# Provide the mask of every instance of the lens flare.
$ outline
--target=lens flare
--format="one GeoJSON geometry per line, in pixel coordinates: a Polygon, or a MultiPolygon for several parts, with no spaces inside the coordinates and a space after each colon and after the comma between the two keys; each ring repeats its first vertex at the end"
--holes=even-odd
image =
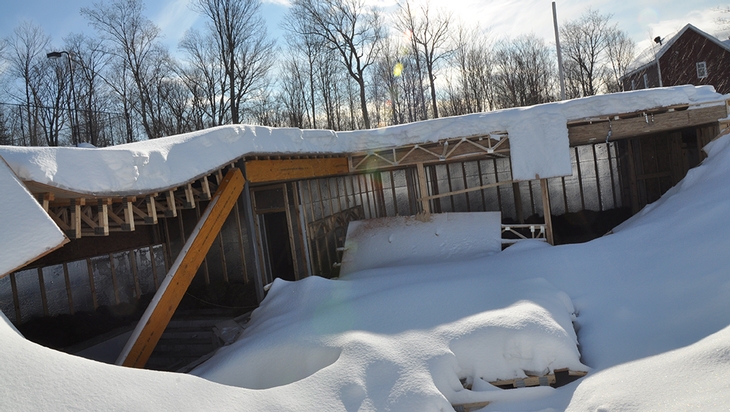
{"type": "Polygon", "coordinates": [[[403,69],[403,64],[399,62],[397,63],[396,63],[393,69],[393,74],[395,77],[399,77],[402,73],[403,69]]]}

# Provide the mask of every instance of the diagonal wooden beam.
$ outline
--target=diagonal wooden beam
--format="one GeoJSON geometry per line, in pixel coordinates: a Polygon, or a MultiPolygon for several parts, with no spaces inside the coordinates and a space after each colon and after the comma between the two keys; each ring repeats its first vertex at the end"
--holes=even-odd
{"type": "Polygon", "coordinates": [[[216,238],[243,189],[245,181],[240,169],[234,168],[229,171],[221,183],[188,240],[185,244],[136,327],[116,362],[119,365],[140,368],[144,367],[173,315],[213,242],[216,238]]]}

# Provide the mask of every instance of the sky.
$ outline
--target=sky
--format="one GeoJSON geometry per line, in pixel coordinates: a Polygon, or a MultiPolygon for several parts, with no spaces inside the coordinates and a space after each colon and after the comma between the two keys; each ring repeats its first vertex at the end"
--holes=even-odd
{"type": "MultiPolygon", "coordinates": [[[[719,36],[723,39],[728,37],[727,31],[722,31],[716,20],[720,14],[716,8],[730,5],[720,0],[669,1],[649,0],[637,0],[629,2],[619,2],[607,0],[586,1],[556,1],[559,23],[577,18],[590,7],[604,14],[612,13],[614,22],[638,44],[637,53],[651,45],[651,39],[657,36],[666,37],[679,30],[688,22],[711,34],[719,36]]],[[[450,11],[455,19],[470,25],[477,24],[490,30],[494,38],[513,37],[531,32],[543,38],[550,44],[554,44],[551,0],[431,0],[432,9],[450,11]]],[[[61,2],[57,0],[9,0],[0,7],[0,37],[6,37],[23,21],[31,21],[41,26],[52,38],[53,46],[61,47],[63,38],[69,33],[92,32],[79,11],[83,7],[91,7],[96,0],[69,0],[61,2]]],[[[164,43],[174,52],[178,42],[188,28],[202,25],[202,20],[190,7],[191,0],[147,0],[145,15],[161,28],[164,43]]],[[[278,38],[280,34],[279,24],[287,9],[288,0],[264,0],[262,11],[268,27],[268,32],[278,38]]],[[[393,8],[396,2],[392,0],[367,0],[386,8],[393,8]]]]}

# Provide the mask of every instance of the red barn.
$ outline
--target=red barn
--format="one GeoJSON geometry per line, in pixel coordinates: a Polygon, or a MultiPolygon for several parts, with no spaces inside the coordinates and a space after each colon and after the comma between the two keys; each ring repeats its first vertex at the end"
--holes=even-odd
{"type": "Polygon", "coordinates": [[[702,31],[691,24],[687,24],[675,35],[669,39],[655,39],[660,46],[657,52],[651,51],[638,58],[627,73],[622,78],[624,90],[631,90],[688,84],[697,85],[713,85],[718,92],[725,94],[730,93],[730,45],[702,31]]]}

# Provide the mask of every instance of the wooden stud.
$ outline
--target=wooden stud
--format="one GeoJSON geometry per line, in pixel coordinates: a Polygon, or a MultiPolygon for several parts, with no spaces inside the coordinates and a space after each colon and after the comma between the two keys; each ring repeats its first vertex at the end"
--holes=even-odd
{"type": "Polygon", "coordinates": [[[142,294],[137,267],[135,249],[128,250],[130,263],[132,271],[133,278],[135,289],[135,295],[138,300],[141,298],[142,294]]]}
{"type": "Polygon", "coordinates": [[[72,316],[75,313],[71,285],[66,261],[62,264],[64,276],[67,295],[69,307],[69,312],[72,316]]]}
{"type": "Polygon", "coordinates": [[[159,286],[157,273],[156,264],[156,260],[154,252],[154,245],[151,245],[147,247],[149,248],[149,249],[151,265],[153,280],[155,286],[155,290],[157,290],[158,286],[159,286]]]}
{"type": "Polygon", "coordinates": [[[169,190],[165,193],[166,203],[167,203],[166,208],[164,212],[164,216],[168,218],[177,216],[177,210],[175,202],[174,190],[169,190]]]}
{"type": "Polygon", "coordinates": [[[173,265],[149,306],[143,315],[124,349],[117,360],[116,364],[140,368],[145,365],[191,282],[217,234],[221,229],[236,200],[244,187],[244,179],[240,169],[234,168],[226,176],[219,187],[201,219],[173,265]]]}
{"type": "Polygon", "coordinates": [[[614,174],[614,170],[612,157],[611,153],[612,145],[614,145],[610,143],[605,143],[606,147],[608,159],[609,170],[611,185],[611,189],[613,204],[613,209],[618,207],[617,201],[616,190],[616,186],[614,174]]]}
{"type": "Polygon", "coordinates": [[[522,198],[520,189],[519,182],[513,182],[512,184],[513,192],[513,196],[515,205],[516,215],[517,220],[520,224],[524,223],[524,215],[522,198]]]}
{"type": "Polygon", "coordinates": [[[244,283],[248,285],[249,281],[246,263],[246,255],[244,245],[243,232],[241,224],[240,211],[238,201],[235,202],[234,207],[235,220],[237,231],[237,239],[239,246],[239,253],[241,258],[242,270],[242,275],[244,283]]]}
{"type": "Polygon", "coordinates": [[[428,195],[428,188],[427,184],[425,171],[423,163],[417,163],[416,165],[418,184],[420,193],[421,209],[424,213],[429,214],[431,213],[430,202],[426,198],[428,195]]]}
{"type": "Polygon", "coordinates": [[[123,231],[135,231],[135,226],[134,217],[132,203],[135,198],[123,197],[124,209],[124,223],[120,225],[123,231]]]}
{"type": "Polygon", "coordinates": [[[116,304],[120,304],[121,302],[119,294],[119,289],[116,275],[116,271],[114,263],[114,259],[113,254],[109,253],[109,258],[110,270],[111,274],[113,287],[115,299],[116,304]]]}
{"type": "Polygon", "coordinates": [[[205,176],[200,179],[202,193],[201,198],[201,200],[206,200],[204,201],[210,200],[211,196],[211,194],[209,182],[207,176],[205,176]]]}
{"type": "Polygon", "coordinates": [[[145,201],[147,208],[147,215],[143,216],[145,224],[157,224],[158,221],[156,207],[156,203],[154,197],[157,195],[155,194],[145,196],[145,201]]]}
{"type": "Polygon", "coordinates": [[[71,199],[70,210],[70,228],[67,232],[68,237],[77,239],[81,237],[81,206],[85,204],[85,199],[71,199]]]}
{"type": "MultiPolygon", "coordinates": [[[[202,265],[203,269],[204,281],[206,285],[210,285],[210,276],[208,264],[207,259],[207,254],[206,256],[203,260],[202,265]]],[[[201,216],[200,212],[200,208],[199,205],[195,209],[195,210],[197,221],[199,221],[201,216]]]]}
{"type": "Polygon", "coordinates": [[[574,150],[576,162],[577,172],[579,188],[581,203],[581,210],[585,210],[585,200],[583,186],[582,176],[580,164],[579,152],[578,147],[574,147],[574,150]]]}
{"type": "Polygon", "coordinates": [[[196,203],[193,194],[192,184],[190,183],[184,186],[185,202],[183,208],[187,209],[191,209],[196,207],[196,203]]]}
{"type": "MultiPolygon", "coordinates": [[[[302,203],[299,196],[299,182],[292,183],[293,199],[295,199],[295,204],[293,208],[294,212],[294,219],[300,226],[300,230],[297,231],[298,239],[300,244],[303,249],[302,254],[305,260],[305,266],[306,276],[311,275],[311,270],[309,262],[308,247],[304,239],[304,231],[306,231],[306,224],[305,220],[302,215],[300,215],[299,207],[297,207],[296,203],[302,203]]],[[[294,264],[297,264],[296,260],[294,264]]]]}
{"type": "Polygon", "coordinates": [[[90,291],[91,293],[93,306],[95,310],[98,308],[98,301],[93,274],[93,267],[90,258],[86,258],[88,278],[89,278],[90,291]]]}
{"type": "Polygon", "coordinates": [[[43,312],[45,316],[49,316],[47,297],[44,280],[43,272],[42,267],[38,267],[37,270],[39,282],[41,297],[43,312]]]}
{"type": "Polygon", "coordinates": [[[553,233],[551,211],[550,199],[547,179],[541,179],[540,181],[542,193],[543,206],[543,210],[546,229],[546,238],[548,242],[552,245],[554,245],[553,233]]]}
{"type": "Polygon", "coordinates": [[[595,143],[591,145],[592,147],[592,154],[594,166],[595,179],[596,179],[597,194],[599,203],[599,210],[602,211],[604,210],[600,181],[600,178],[598,164],[596,150],[596,145],[595,143]]]}
{"type": "Polygon", "coordinates": [[[225,283],[229,283],[229,279],[225,255],[224,243],[222,233],[222,231],[219,231],[217,238],[219,246],[220,252],[223,279],[225,283]]]}
{"type": "Polygon", "coordinates": [[[10,279],[11,287],[16,318],[16,324],[20,324],[22,320],[21,314],[20,301],[19,297],[17,284],[16,273],[14,272],[9,275],[10,279]]]}
{"type": "Polygon", "coordinates": [[[497,197],[499,209],[501,211],[503,210],[500,187],[499,187],[501,184],[499,180],[497,162],[496,164],[496,159],[492,159],[494,173],[495,175],[495,180],[494,187],[496,187],[497,197]]]}
{"type": "Polygon", "coordinates": [[[111,199],[99,199],[97,207],[97,226],[95,229],[95,235],[109,236],[109,222],[108,207],[111,203],[111,199]]]}
{"type": "MultiPolygon", "coordinates": [[[[467,189],[468,187],[467,175],[465,166],[465,162],[459,162],[461,163],[462,175],[462,181],[464,185],[464,188],[467,189]]],[[[466,204],[467,208],[467,212],[471,212],[471,206],[469,196],[469,192],[465,192],[466,204]]]]}
{"type": "Polygon", "coordinates": [[[627,143],[628,149],[629,182],[631,197],[631,201],[632,215],[638,213],[639,209],[639,200],[635,159],[633,148],[634,139],[630,139],[627,143]]]}
{"type": "Polygon", "coordinates": [[[298,262],[296,255],[296,245],[294,241],[294,228],[293,223],[291,218],[289,197],[288,196],[288,190],[285,184],[283,188],[283,192],[285,203],[285,207],[286,209],[285,214],[287,221],[290,246],[292,262],[292,264],[294,271],[295,281],[300,279],[299,267],[298,262]]]}
{"type": "Polygon", "coordinates": [[[42,197],[42,201],[41,204],[44,210],[48,213],[49,209],[49,203],[54,200],[55,200],[55,196],[53,193],[47,192],[49,193],[43,193],[42,197]]]}

